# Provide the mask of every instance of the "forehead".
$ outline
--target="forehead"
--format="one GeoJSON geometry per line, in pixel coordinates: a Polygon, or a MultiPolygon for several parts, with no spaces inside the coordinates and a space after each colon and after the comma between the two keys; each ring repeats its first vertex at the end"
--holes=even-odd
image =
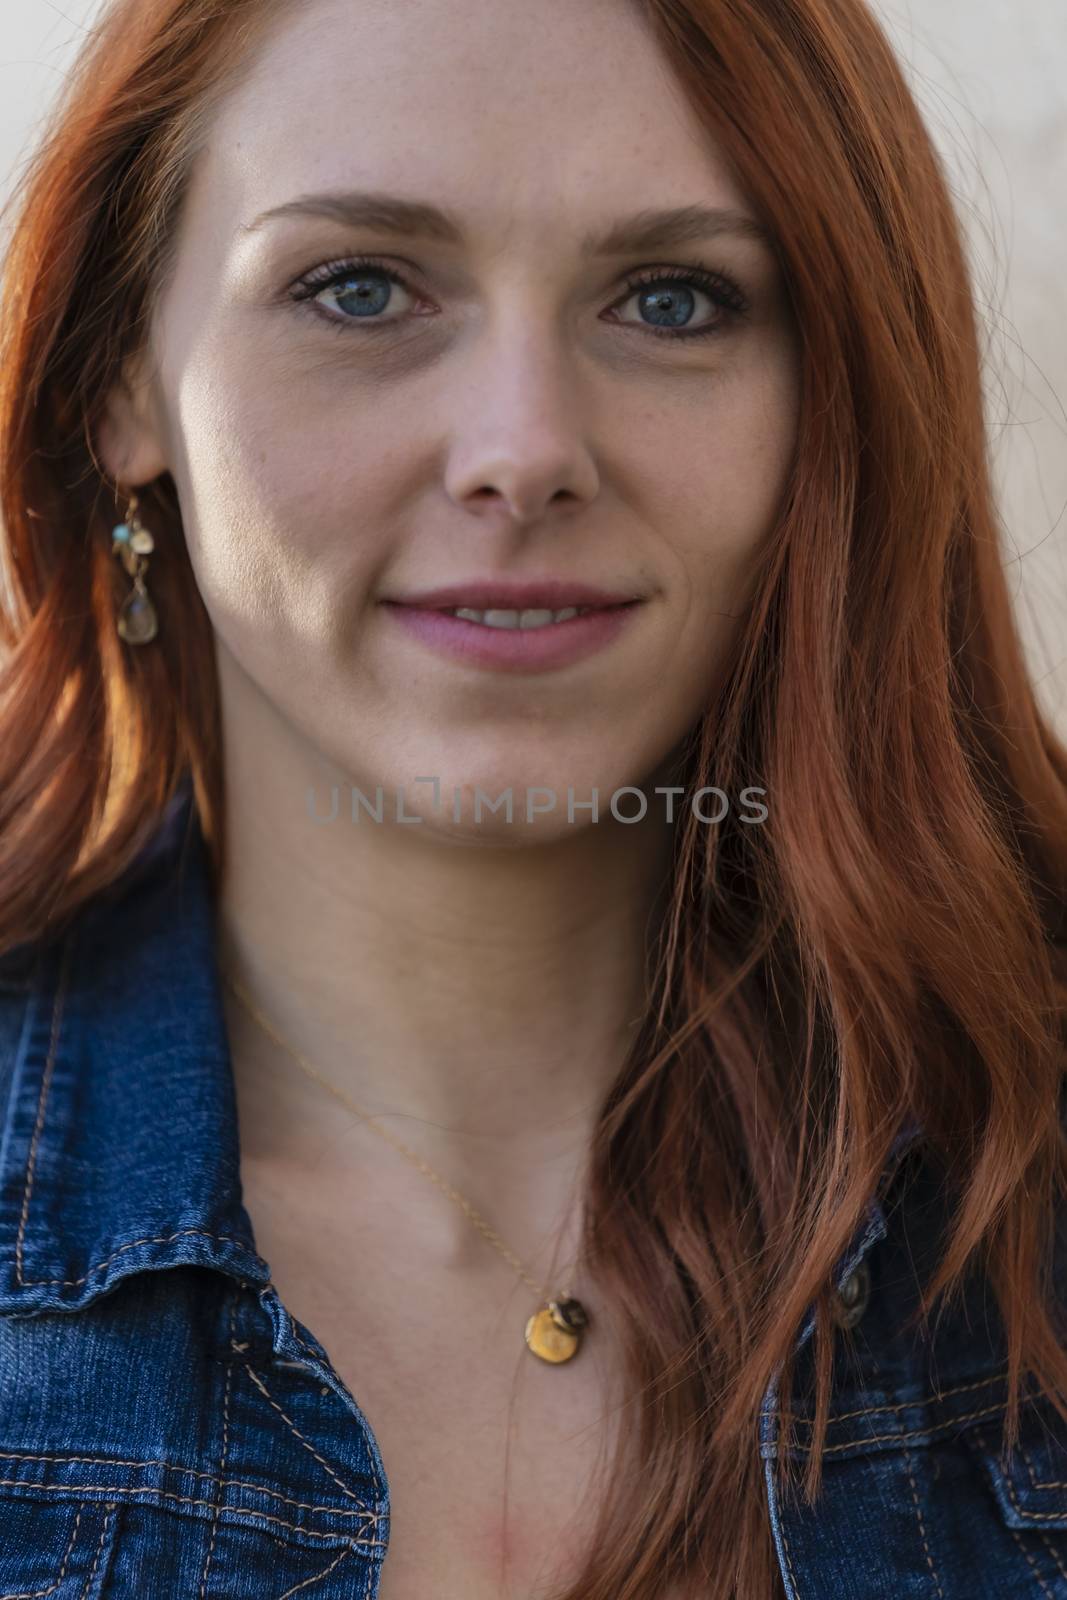
{"type": "Polygon", "coordinates": [[[200,175],[234,227],[305,192],[334,189],[373,189],[435,198],[469,220],[472,236],[497,245],[503,229],[579,227],[644,207],[666,207],[699,201],[744,208],[744,197],[727,163],[692,113],[631,0],[418,0],[303,0],[282,10],[218,111],[200,175]]]}

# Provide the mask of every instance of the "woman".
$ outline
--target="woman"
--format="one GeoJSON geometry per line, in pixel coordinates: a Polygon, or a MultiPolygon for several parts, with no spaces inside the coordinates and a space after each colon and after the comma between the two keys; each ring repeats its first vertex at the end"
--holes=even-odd
{"type": "Polygon", "coordinates": [[[927,134],[882,34],[858,0],[364,4],[364,0],[121,0],[102,14],[23,186],[5,269],[0,484],[10,572],[0,771],[3,975],[0,1593],[94,1596],[640,1600],[1067,1595],[1067,1381],[1055,1240],[1066,1178],[1061,1118],[1067,755],[1036,706],[1004,581],[982,416],[979,335],[957,218],[927,134]]]}

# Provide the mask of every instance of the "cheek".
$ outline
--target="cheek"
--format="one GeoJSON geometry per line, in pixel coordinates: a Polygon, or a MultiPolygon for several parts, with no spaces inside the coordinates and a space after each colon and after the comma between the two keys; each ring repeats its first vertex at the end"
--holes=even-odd
{"type": "Polygon", "coordinates": [[[715,586],[724,595],[737,598],[778,523],[793,456],[793,437],[787,416],[763,412],[747,417],[747,426],[729,430],[708,459],[712,487],[700,545],[717,574],[715,586]]]}
{"type": "Polygon", "coordinates": [[[690,408],[670,434],[658,435],[659,449],[645,461],[646,481],[657,496],[651,520],[669,544],[695,611],[705,620],[710,612],[721,614],[736,611],[763,547],[778,523],[795,451],[798,395],[794,367],[780,357],[758,378],[743,374],[720,387],[712,403],[690,408]],[[673,459],[677,471],[666,473],[663,461],[673,459]]]}
{"type": "Polygon", "coordinates": [[[725,514],[722,519],[723,535],[733,534],[742,545],[769,531],[779,511],[795,449],[798,418],[798,378],[792,354],[775,346],[773,357],[765,360],[743,382],[739,382],[717,410],[704,457],[716,504],[725,514]]]}
{"type": "Polygon", "coordinates": [[[211,371],[186,373],[180,390],[178,484],[190,556],[208,611],[223,637],[246,621],[321,638],[330,631],[342,593],[369,583],[386,552],[374,544],[374,530],[387,528],[388,460],[375,441],[373,414],[356,430],[302,411],[285,384],[216,360],[211,371]]]}

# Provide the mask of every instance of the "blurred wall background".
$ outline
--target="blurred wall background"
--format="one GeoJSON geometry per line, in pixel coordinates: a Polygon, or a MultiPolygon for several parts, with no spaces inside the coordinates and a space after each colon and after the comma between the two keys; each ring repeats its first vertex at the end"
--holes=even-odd
{"type": "MultiPolygon", "coordinates": [[[[957,205],[971,241],[981,311],[987,326],[987,404],[1006,535],[1005,558],[1039,692],[1067,737],[1067,89],[1067,4],[1062,0],[1023,0],[1011,7],[998,0],[912,0],[912,4],[875,0],[953,176],[957,205]]],[[[0,201],[6,198],[66,67],[102,0],[16,0],[0,18],[0,201]]]]}

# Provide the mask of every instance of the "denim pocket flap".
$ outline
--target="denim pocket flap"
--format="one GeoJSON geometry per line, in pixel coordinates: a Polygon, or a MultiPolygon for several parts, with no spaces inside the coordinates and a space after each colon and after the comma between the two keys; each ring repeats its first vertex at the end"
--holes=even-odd
{"type": "Polygon", "coordinates": [[[986,1424],[972,1430],[971,1437],[984,1466],[1000,1510],[1008,1526],[1018,1529],[1041,1527],[1067,1528],[1067,1425],[1046,1399],[1026,1401],[1021,1407],[1019,1434],[1010,1454],[1005,1448],[999,1423],[995,1429],[986,1424]]]}
{"type": "Polygon", "coordinates": [[[49,1600],[92,1600],[103,1594],[113,1554],[117,1522],[117,1506],[100,1502],[84,1502],[58,1497],[43,1502],[20,1494],[0,1494],[0,1600],[19,1600],[32,1596],[47,1596],[49,1600]]]}

